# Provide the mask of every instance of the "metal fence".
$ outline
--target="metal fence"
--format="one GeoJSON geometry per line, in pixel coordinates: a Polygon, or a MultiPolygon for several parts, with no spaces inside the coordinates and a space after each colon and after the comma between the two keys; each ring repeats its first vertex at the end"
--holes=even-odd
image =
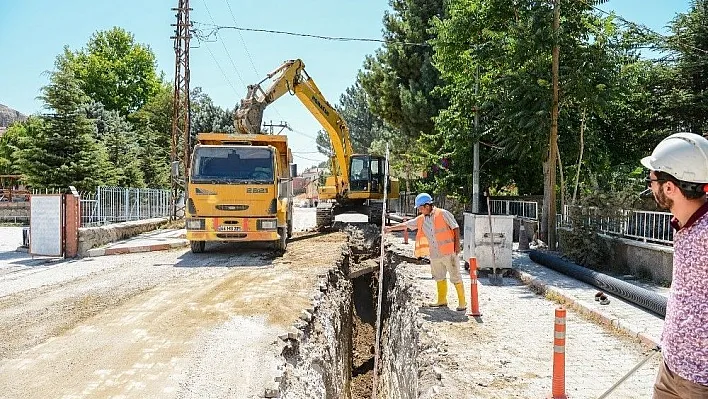
{"type": "Polygon", "coordinates": [[[109,187],[101,186],[93,193],[81,193],[81,216],[82,226],[93,226],[127,221],[140,220],[159,217],[169,217],[171,209],[171,190],[156,189],[109,187]]]}
{"type": "Polygon", "coordinates": [[[593,209],[581,209],[573,210],[567,205],[563,209],[563,214],[558,216],[558,221],[559,227],[568,227],[572,228],[572,219],[570,215],[570,211],[583,212],[582,220],[586,223],[591,223],[595,224],[600,232],[610,235],[635,239],[641,241],[669,245],[673,245],[673,236],[674,232],[670,222],[673,217],[672,213],[664,212],[645,211],[635,210],[625,210],[620,212],[620,216],[614,217],[597,217],[593,215],[593,209]]]}
{"type": "Polygon", "coordinates": [[[521,218],[533,220],[538,220],[538,203],[533,201],[503,200],[490,200],[491,214],[498,215],[513,215],[521,218]]]}

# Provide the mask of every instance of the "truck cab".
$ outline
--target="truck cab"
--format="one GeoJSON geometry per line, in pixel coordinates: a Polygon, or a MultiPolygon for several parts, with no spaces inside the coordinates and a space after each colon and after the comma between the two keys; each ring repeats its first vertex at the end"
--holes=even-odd
{"type": "Polygon", "coordinates": [[[186,209],[186,233],[193,253],[204,252],[207,241],[237,242],[273,242],[277,249],[285,251],[288,237],[292,235],[293,199],[291,187],[294,167],[286,136],[272,135],[255,135],[211,133],[198,134],[198,142],[192,154],[190,172],[188,177],[186,209]]]}

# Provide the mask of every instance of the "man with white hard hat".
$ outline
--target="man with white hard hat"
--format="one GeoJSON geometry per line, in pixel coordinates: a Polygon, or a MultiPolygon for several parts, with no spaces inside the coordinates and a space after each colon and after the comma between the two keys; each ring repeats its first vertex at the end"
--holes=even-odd
{"type": "Polygon", "coordinates": [[[668,301],[662,337],[662,352],[664,359],[656,379],[654,390],[654,399],[708,398],[708,204],[706,197],[708,190],[708,139],[692,133],[677,133],[668,137],[658,144],[651,155],[641,160],[642,165],[649,169],[647,184],[658,205],[669,210],[674,217],[670,223],[675,230],[672,284],[668,301]]]}

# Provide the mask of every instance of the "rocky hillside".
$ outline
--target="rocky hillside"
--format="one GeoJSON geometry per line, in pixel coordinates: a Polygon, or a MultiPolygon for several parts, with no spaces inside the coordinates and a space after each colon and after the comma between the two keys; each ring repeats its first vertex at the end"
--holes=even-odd
{"type": "Polygon", "coordinates": [[[0,104],[0,127],[7,127],[16,121],[22,121],[27,119],[27,116],[17,111],[2,104],[0,104]]]}

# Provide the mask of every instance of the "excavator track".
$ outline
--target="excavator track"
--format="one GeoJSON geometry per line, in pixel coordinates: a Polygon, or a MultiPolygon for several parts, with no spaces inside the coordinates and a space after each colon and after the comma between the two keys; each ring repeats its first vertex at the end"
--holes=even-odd
{"type": "Polygon", "coordinates": [[[334,221],[333,207],[331,203],[324,203],[320,202],[317,207],[316,212],[316,225],[318,230],[325,230],[331,227],[334,221]]]}
{"type": "Polygon", "coordinates": [[[383,202],[370,202],[368,212],[368,223],[375,224],[380,226],[382,222],[383,208],[383,202]]]}

